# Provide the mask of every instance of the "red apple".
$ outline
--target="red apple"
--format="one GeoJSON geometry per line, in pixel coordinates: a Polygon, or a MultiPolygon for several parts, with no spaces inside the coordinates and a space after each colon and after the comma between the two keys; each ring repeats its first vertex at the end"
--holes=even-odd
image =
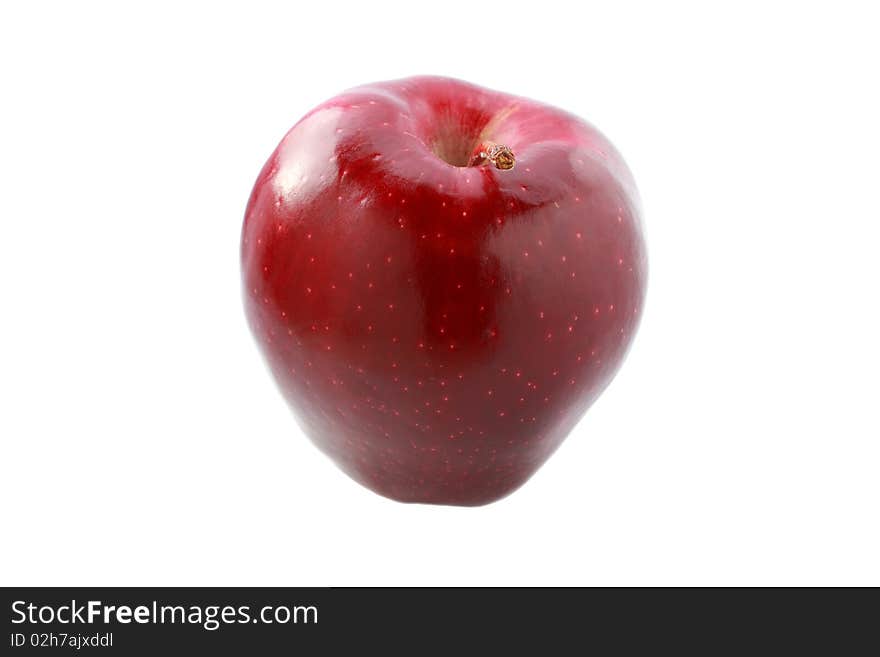
{"type": "Polygon", "coordinates": [[[285,136],[260,173],[246,209],[241,249],[245,306],[251,327],[275,378],[306,434],[352,478],[378,493],[400,501],[478,506],[499,499],[523,484],[556,449],[616,373],[633,338],[644,299],[647,271],[637,192],[629,170],[615,148],[590,124],[555,108],[447,78],[419,77],[364,86],[344,93],[312,110],[285,136]]]}

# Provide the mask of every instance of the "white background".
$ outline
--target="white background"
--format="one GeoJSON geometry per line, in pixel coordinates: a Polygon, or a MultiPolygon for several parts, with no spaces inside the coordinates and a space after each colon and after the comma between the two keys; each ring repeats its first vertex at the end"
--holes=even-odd
{"type": "Polygon", "coordinates": [[[5,3],[0,11],[0,332],[0,584],[163,585],[880,584],[878,379],[880,186],[877,17],[867,3],[476,2],[238,3],[235,10],[217,3],[5,3]],[[239,294],[238,239],[244,207],[257,172],[284,132],[307,110],[346,88],[367,82],[424,73],[449,75],[561,106],[590,120],[615,142],[630,163],[643,195],[651,265],[649,299],[639,336],[618,378],[556,454],[525,487],[499,503],[476,509],[400,505],[372,494],[345,477],[298,432],[247,331],[239,294]]]}

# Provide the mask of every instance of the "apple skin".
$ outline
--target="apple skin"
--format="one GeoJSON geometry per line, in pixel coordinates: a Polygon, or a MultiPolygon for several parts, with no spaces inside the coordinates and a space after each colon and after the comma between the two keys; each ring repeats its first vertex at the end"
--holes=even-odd
{"type": "Polygon", "coordinates": [[[244,301],[249,324],[278,384],[306,435],[345,472],[372,491],[399,501],[479,506],[502,498],[523,484],[552,454],[615,375],[637,329],[646,289],[647,265],[637,192],[630,172],[617,151],[595,128],[570,114],[539,103],[446,78],[418,77],[364,86],[344,93],[311,111],[287,133],[258,176],[246,210],[241,245],[244,301]],[[483,138],[509,147],[517,157],[513,169],[462,165],[483,138]]]}

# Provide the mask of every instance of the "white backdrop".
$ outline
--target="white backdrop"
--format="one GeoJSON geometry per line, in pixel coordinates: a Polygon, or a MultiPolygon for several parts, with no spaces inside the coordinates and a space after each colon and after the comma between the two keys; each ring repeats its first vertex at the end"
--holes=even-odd
{"type": "Polygon", "coordinates": [[[0,11],[0,286],[2,290],[0,356],[0,584],[178,585],[553,584],[880,584],[878,380],[878,267],[880,151],[877,20],[868,3],[590,3],[502,2],[385,3],[175,3],[5,3],[0,11]],[[372,81],[425,73],[449,75],[563,107],[590,120],[616,143],[633,170],[643,195],[651,268],[649,298],[640,333],[619,376],[557,453],[524,488],[495,505],[471,509],[403,505],[380,498],[347,479],[300,434],[264,366],[244,321],[239,292],[238,241],[244,206],[257,172],[284,132],[308,109],[346,88],[372,81]],[[493,46],[497,33],[512,45],[503,53],[493,46]]]}

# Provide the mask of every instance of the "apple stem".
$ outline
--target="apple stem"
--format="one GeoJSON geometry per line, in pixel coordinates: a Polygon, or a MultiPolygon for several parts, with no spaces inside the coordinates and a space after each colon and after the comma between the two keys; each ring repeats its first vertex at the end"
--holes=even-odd
{"type": "Polygon", "coordinates": [[[472,155],[468,166],[479,166],[488,162],[495,166],[498,170],[509,170],[513,168],[515,163],[515,157],[511,149],[504,145],[489,141],[483,141],[477,146],[472,155]]]}

